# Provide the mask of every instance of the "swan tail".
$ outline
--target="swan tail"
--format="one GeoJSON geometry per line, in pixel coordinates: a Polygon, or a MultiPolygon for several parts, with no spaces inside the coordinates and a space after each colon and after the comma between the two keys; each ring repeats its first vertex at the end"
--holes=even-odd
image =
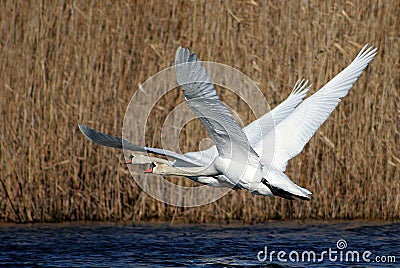
{"type": "Polygon", "coordinates": [[[272,170],[270,174],[265,178],[260,181],[269,188],[273,195],[287,199],[292,200],[296,198],[303,200],[309,200],[311,199],[310,195],[312,194],[310,191],[297,185],[287,176],[284,173],[277,170],[272,170]]]}

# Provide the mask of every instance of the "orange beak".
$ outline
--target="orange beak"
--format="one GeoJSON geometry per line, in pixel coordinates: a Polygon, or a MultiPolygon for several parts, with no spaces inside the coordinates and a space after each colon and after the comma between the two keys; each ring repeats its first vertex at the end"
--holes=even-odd
{"type": "Polygon", "coordinates": [[[152,173],[153,169],[153,167],[150,167],[150,168],[144,171],[144,173],[152,173]]]}
{"type": "Polygon", "coordinates": [[[132,159],[128,160],[123,163],[127,165],[129,164],[132,164],[132,159]]]}

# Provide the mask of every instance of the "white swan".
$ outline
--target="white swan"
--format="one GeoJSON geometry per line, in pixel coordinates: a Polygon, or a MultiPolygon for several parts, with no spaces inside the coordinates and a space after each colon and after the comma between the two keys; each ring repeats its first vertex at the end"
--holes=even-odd
{"type": "Polygon", "coordinates": [[[353,84],[376,54],[376,48],[365,45],[352,63],[317,92],[303,102],[281,122],[277,124],[275,143],[271,142],[271,132],[267,135],[254,146],[232,116],[227,106],[220,101],[215,89],[198,58],[187,49],[179,47],[176,54],[176,74],[178,82],[184,93],[187,104],[205,126],[216,146],[218,154],[212,165],[198,172],[191,173],[200,176],[211,176],[224,175],[233,184],[259,195],[271,196],[275,195],[290,199],[297,198],[309,200],[311,192],[293,183],[283,172],[286,168],[287,161],[297,155],[338,104],[341,98],[346,95],[353,84]]]}
{"type": "MultiPolygon", "coordinates": [[[[127,162],[133,164],[143,164],[155,162],[147,172],[163,175],[169,175],[186,176],[195,181],[217,187],[233,187],[244,188],[256,194],[267,195],[276,195],[290,199],[297,197],[304,199],[309,199],[309,191],[294,184],[283,172],[288,161],[299,153],[318,128],[326,119],[336,106],[342,97],[346,94],[363,70],[376,54],[376,50],[365,46],[351,64],[320,90],[294,109],[303,99],[309,88],[306,81],[298,82],[289,97],[273,110],[243,129],[249,150],[244,154],[240,154],[242,159],[254,157],[253,153],[260,155],[259,164],[268,163],[260,166],[266,173],[267,167],[272,166],[269,180],[262,178],[263,185],[256,180],[244,180],[234,177],[247,168],[253,169],[249,173],[257,173],[260,168],[253,165],[242,164],[247,161],[236,161],[233,168],[229,168],[231,161],[227,158],[216,161],[225,161],[225,172],[233,172],[233,176],[228,179],[224,174],[216,169],[215,162],[205,168],[217,154],[217,149],[215,145],[204,151],[181,154],[161,149],[138,146],[120,138],[101,133],[86,126],[79,125],[80,129],[85,136],[94,142],[108,147],[123,148],[137,152],[149,152],[170,157],[175,159],[172,163],[162,158],[150,157],[134,153],[127,162]],[[273,133],[274,121],[278,124],[276,128],[276,142],[271,142],[273,133]],[[277,155],[272,154],[275,146],[277,155]],[[300,121],[305,125],[298,126],[300,121]],[[287,144],[294,141],[298,144],[287,144]],[[301,117],[304,113],[308,118],[301,117]]],[[[209,91],[211,97],[216,97],[215,90],[205,70],[200,64],[196,56],[190,54],[189,50],[180,47],[177,51],[175,60],[178,84],[185,90],[192,92],[205,86],[209,91]],[[181,64],[189,61],[189,64],[181,64]]],[[[232,119],[228,110],[224,117],[229,119],[228,124],[232,124],[232,119]]],[[[230,131],[235,130],[234,126],[230,131]]]]}

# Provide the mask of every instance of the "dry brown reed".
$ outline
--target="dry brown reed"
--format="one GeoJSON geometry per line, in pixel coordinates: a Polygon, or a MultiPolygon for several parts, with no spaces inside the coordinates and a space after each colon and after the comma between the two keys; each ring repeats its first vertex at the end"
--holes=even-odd
{"type": "MultiPolygon", "coordinates": [[[[228,222],[238,220],[249,223],[275,219],[400,218],[400,121],[399,117],[400,105],[400,46],[399,29],[400,7],[396,1],[227,1],[210,2],[206,1],[68,1],[16,1],[5,0],[0,11],[0,159],[0,216],[2,221],[27,222],[40,221],[87,220],[142,221],[157,220],[192,222],[228,222]],[[109,134],[120,135],[124,112],[132,95],[141,83],[158,71],[173,64],[174,53],[178,45],[188,46],[204,60],[220,62],[241,70],[257,83],[273,107],[285,98],[297,79],[303,77],[312,80],[314,92],[349,63],[366,42],[379,47],[379,54],[360,78],[351,91],[298,157],[291,161],[287,173],[291,178],[314,193],[310,202],[284,200],[280,198],[255,197],[245,192],[233,192],[214,203],[198,208],[182,208],[166,205],[150,197],[137,186],[120,160],[121,152],[92,144],[80,134],[76,123],[84,123],[109,134]]],[[[208,135],[198,122],[189,124],[181,136],[182,151],[197,150],[197,142],[208,135]]],[[[176,94],[159,102],[163,109],[156,109],[152,114],[155,122],[165,117],[175,104],[183,101],[181,93],[176,94]]],[[[159,146],[159,126],[149,125],[147,145],[159,146]]],[[[237,110],[245,123],[253,120],[244,106],[237,110]]],[[[223,100],[235,107],[236,99],[222,92],[223,100]]],[[[192,185],[186,178],[171,179],[181,184],[192,185]]]]}

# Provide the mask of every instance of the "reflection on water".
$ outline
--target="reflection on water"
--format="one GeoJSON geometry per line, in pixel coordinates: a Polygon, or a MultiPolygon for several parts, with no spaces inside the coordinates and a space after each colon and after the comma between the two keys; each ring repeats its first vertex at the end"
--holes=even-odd
{"type": "Polygon", "coordinates": [[[400,223],[350,221],[346,222],[323,223],[315,222],[275,222],[258,225],[235,226],[207,225],[183,225],[173,226],[160,224],[134,226],[107,224],[60,224],[6,225],[0,226],[0,266],[29,266],[42,267],[46,266],[59,267],[83,266],[110,267],[133,267],[149,265],[162,267],[169,266],[215,266],[220,267],[233,266],[237,267],[244,266],[297,267],[347,267],[351,265],[359,267],[383,267],[382,263],[377,263],[375,257],[397,256],[396,263],[384,264],[395,267],[400,264],[400,223]],[[296,254],[302,255],[306,251],[305,259],[312,252],[316,252],[316,259],[305,262],[290,262],[289,256],[296,260],[296,254]],[[360,253],[360,263],[346,262],[344,257],[348,251],[360,253]],[[372,252],[368,257],[369,263],[363,261],[361,255],[366,251],[372,252]],[[331,248],[331,261],[327,252],[320,261],[322,251],[327,251],[331,248]],[[277,254],[280,250],[284,252],[279,262],[277,254]],[[260,259],[266,262],[260,262],[257,257],[258,253],[260,259]],[[336,242],[343,238],[342,244],[336,242]],[[268,259],[272,253],[272,262],[268,259]],[[341,253],[344,261],[340,262],[341,253]]]}

